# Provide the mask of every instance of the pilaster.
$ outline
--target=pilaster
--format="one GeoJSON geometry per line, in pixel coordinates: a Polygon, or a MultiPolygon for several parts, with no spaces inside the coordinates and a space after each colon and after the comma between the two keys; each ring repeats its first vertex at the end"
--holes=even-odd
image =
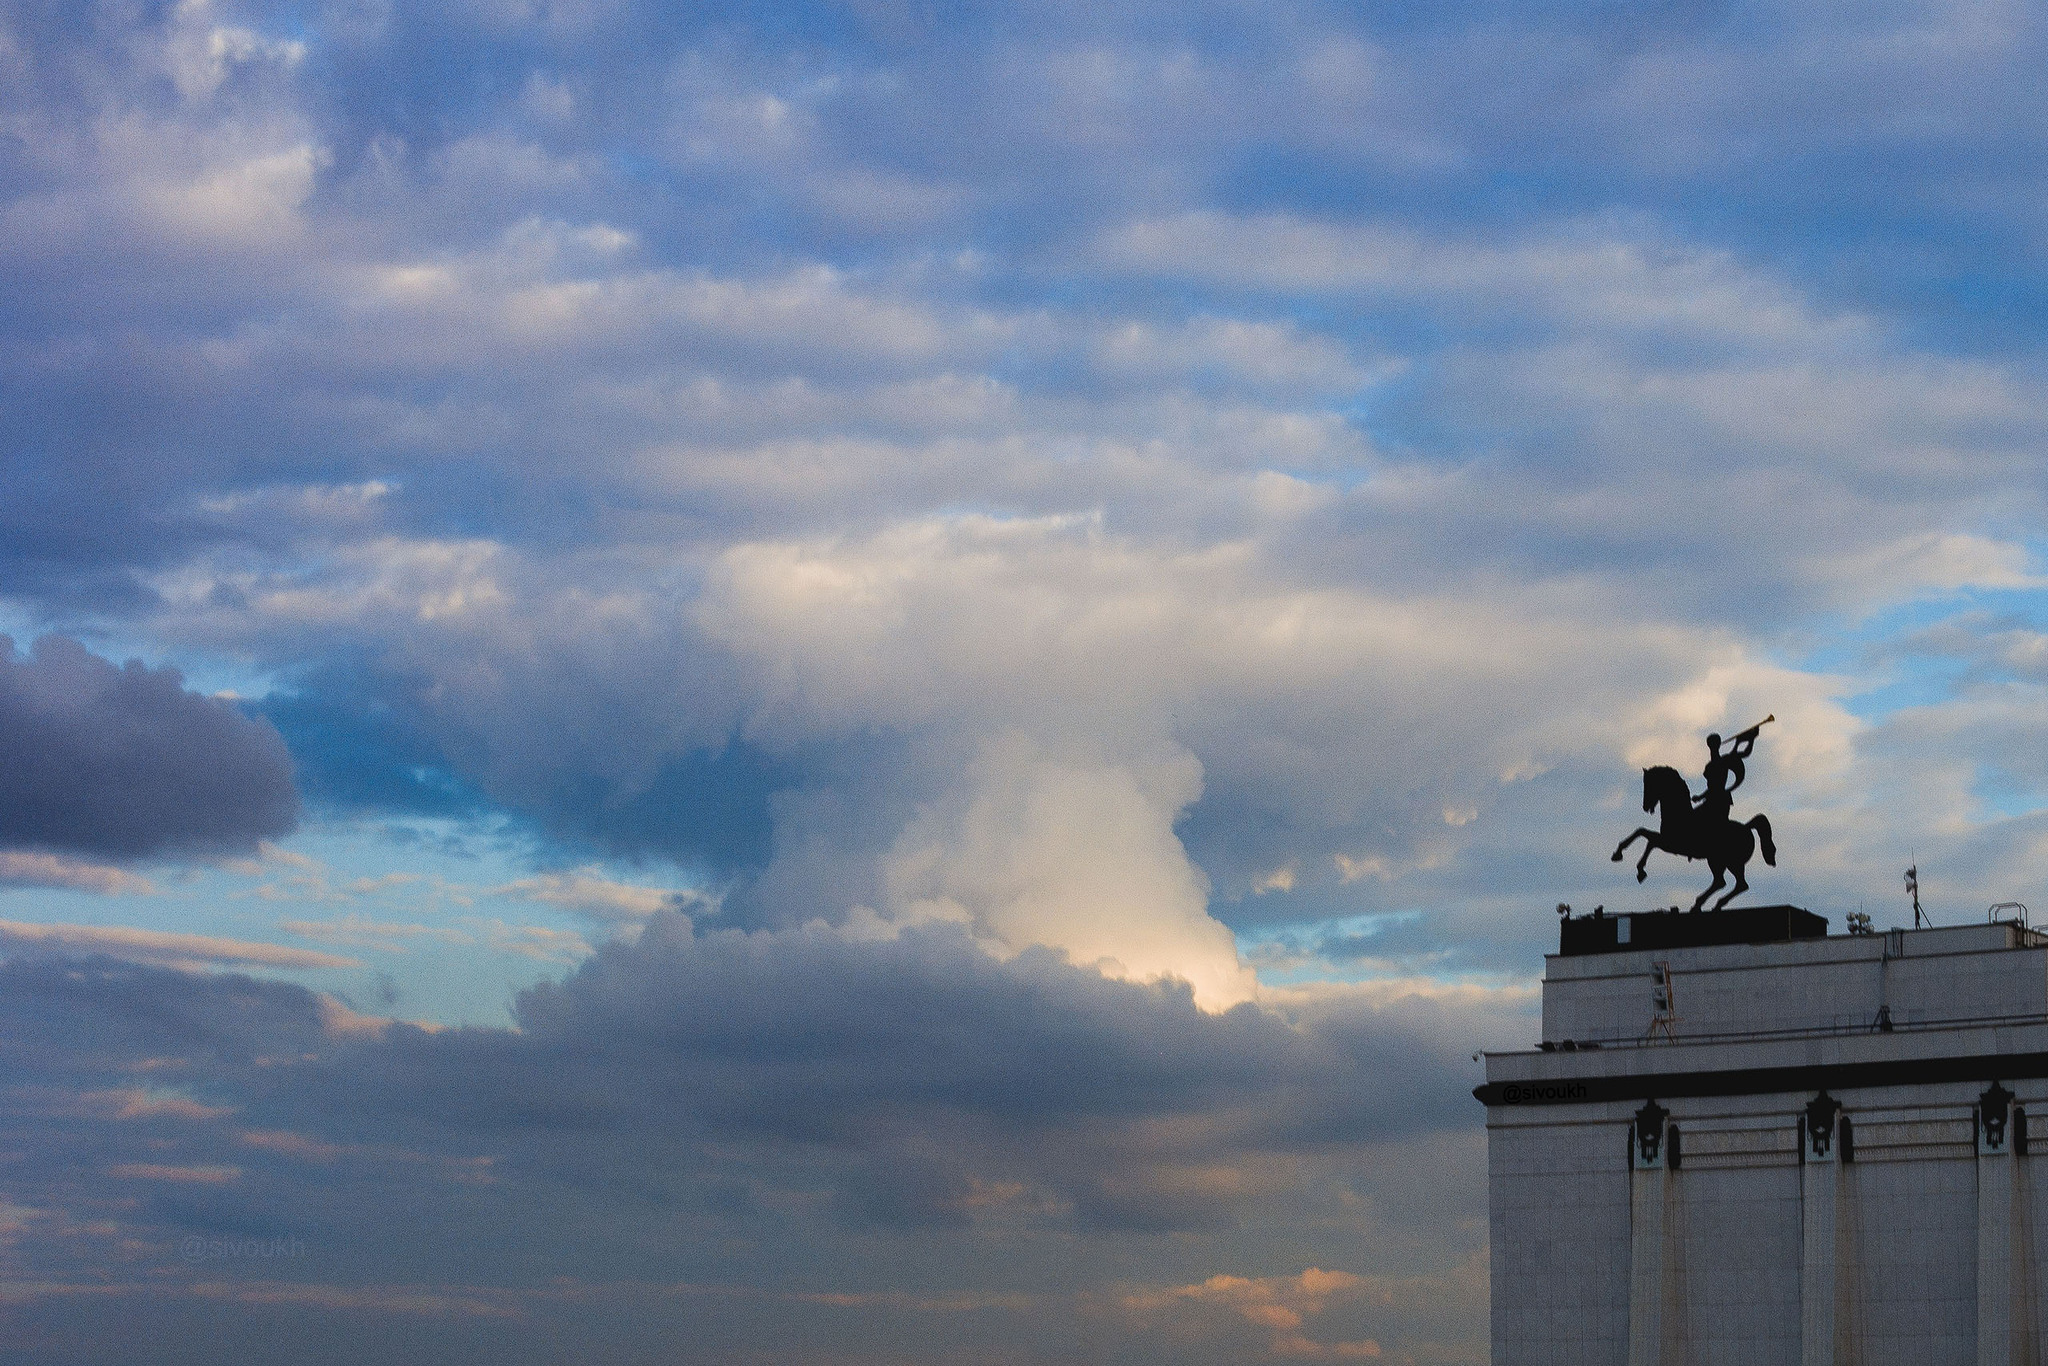
{"type": "Polygon", "coordinates": [[[1842,1236],[1842,1186],[1844,1178],[1841,1137],[1845,1127],[1839,1103],[1823,1090],[1808,1104],[1800,1120],[1801,1190],[1801,1366],[1850,1366],[1845,1340],[1851,1327],[1841,1309],[1847,1280],[1842,1236]]]}
{"type": "Polygon", "coordinates": [[[1665,1366],[1666,1221],[1669,1173],[1665,1138],[1668,1113],[1652,1099],[1641,1108],[1630,1128],[1630,1287],[1628,1333],[1628,1366],[1665,1366]]]}
{"type": "Polygon", "coordinates": [[[2021,1250],[2024,1215],[2019,1202],[2013,1094],[1996,1081],[1980,1097],[1975,1114],[1977,1210],[1977,1366],[2020,1366],[2034,1356],[2022,1302],[2029,1292],[2021,1250]]]}

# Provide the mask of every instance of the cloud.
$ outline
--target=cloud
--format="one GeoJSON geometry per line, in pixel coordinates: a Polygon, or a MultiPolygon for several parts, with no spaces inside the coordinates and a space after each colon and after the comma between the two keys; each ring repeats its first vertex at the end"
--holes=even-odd
{"type": "MultiPolygon", "coordinates": [[[[1470,1160],[1468,1079],[1457,1070],[1475,1014],[1527,1024],[1527,1002],[1468,999],[1462,1012],[1408,991],[1364,998],[1339,988],[1274,1009],[1197,1010],[1188,987],[1110,980],[1038,949],[997,961],[954,926],[916,926],[883,940],[826,930],[702,931],[664,910],[635,943],[608,944],[564,978],[521,995],[516,1028],[422,1029],[349,1015],[328,998],[278,983],[92,959],[12,958],[0,963],[0,1139],[27,1156],[9,1169],[9,1194],[28,1234],[14,1252],[40,1314],[73,1294],[149,1299],[152,1315],[216,1297],[312,1312],[307,1331],[325,1341],[323,1309],[379,1307],[382,1287],[500,1306],[551,1335],[603,1306],[591,1340],[623,1343],[667,1319],[658,1297],[683,1296],[700,1331],[719,1335],[803,1305],[840,1351],[856,1340],[895,1360],[981,1316],[1060,1311],[1135,1344],[1134,1360],[1243,1359],[1241,1336],[1284,1353],[1378,1339],[1393,1351],[1440,1336],[1469,1306],[1438,1315],[1400,1283],[1340,1271],[1260,1280],[1212,1270],[1194,1290],[1132,1274],[1130,1256],[1170,1229],[1187,1256],[1227,1267],[1270,1255],[1324,1267],[1406,1227],[1418,1163],[1406,1165],[1407,1195],[1373,1185],[1397,1147],[1448,1173],[1470,1160]],[[1013,1272],[990,1277],[978,1263],[994,1238],[1013,1272]],[[861,1257],[890,1268],[883,1278],[844,1275],[861,1257]],[[1150,1357],[1164,1325],[1175,1356],[1150,1357]]],[[[549,1349],[509,1344],[513,1361],[549,1349]]]]}
{"type": "Polygon", "coordinates": [[[1140,981],[1170,976],[1188,981],[1202,1006],[1222,1010],[1256,995],[1252,972],[1240,965],[1231,931],[1207,915],[1207,879],[1187,858],[1172,826],[1200,794],[1201,766],[1186,751],[1160,753],[1132,766],[1064,761],[1015,736],[987,746],[970,767],[965,793],[921,813],[889,854],[885,878],[896,914],[911,919],[963,920],[1012,950],[1041,945],[1064,950],[1076,963],[1140,981]]]}
{"type": "Polygon", "coordinates": [[[704,903],[702,894],[687,889],[681,890],[622,883],[603,878],[595,868],[583,868],[564,873],[543,873],[490,889],[490,894],[525,900],[576,912],[603,923],[636,923],[661,910],[673,910],[704,903]]]}
{"type": "Polygon", "coordinates": [[[1311,1359],[1374,1360],[1383,1355],[1379,1342],[1369,1339],[1332,1342],[1313,1341],[1302,1332],[1306,1318],[1321,1314],[1333,1297],[1358,1294],[1367,1284],[1364,1278],[1351,1274],[1310,1268],[1296,1276],[1255,1279],[1220,1274],[1198,1284],[1124,1296],[1123,1306],[1134,1311],[1152,1311],[1182,1303],[1222,1305],[1247,1321],[1273,1331],[1272,1350],[1276,1355],[1311,1359]]]}
{"type": "Polygon", "coordinates": [[[1097,248],[1107,265],[1241,288],[1299,294],[1366,293],[1433,299],[1510,318],[1537,316],[1603,332],[1661,333],[1701,341],[1740,343],[1753,350],[1848,348],[1869,343],[1871,323],[1854,315],[1822,316],[1794,289],[1738,262],[1727,253],[1641,239],[1605,224],[1531,240],[1462,242],[1399,225],[1325,221],[1275,214],[1246,218],[1201,211],[1170,219],[1135,222],[1105,233],[1097,248]]]}
{"type": "Polygon", "coordinates": [[[192,968],[216,965],[234,965],[306,969],[359,967],[354,959],[307,950],[234,939],[124,927],[26,923],[0,919],[0,950],[16,956],[27,953],[101,953],[135,962],[192,968]]]}
{"type": "Polygon", "coordinates": [[[43,852],[0,851],[0,884],[71,889],[106,895],[150,895],[156,890],[148,880],[120,868],[43,852]]]}
{"type": "Polygon", "coordinates": [[[272,726],[245,717],[229,703],[188,691],[176,669],[149,669],[137,661],[119,668],[64,637],[44,636],[25,657],[0,636],[0,844],[115,859],[253,851],[262,839],[284,834],[296,827],[298,806],[289,756],[272,726]]]}
{"type": "MultiPolygon", "coordinates": [[[[1766,646],[1802,613],[2028,580],[2021,477],[2039,401],[2023,364],[1945,355],[1783,254],[1758,254],[1682,215],[1552,204],[1515,226],[1447,221],[1429,203],[1296,203],[1272,184],[1224,208],[1198,188],[1252,143],[1449,174],[1517,134],[1427,95],[1411,35],[1324,22],[1262,30],[1241,50],[1162,46],[1102,15],[1098,44],[1028,28],[915,91],[842,51],[818,80],[652,28],[638,62],[679,94],[656,122],[616,109],[594,64],[627,59],[576,45],[512,62],[518,107],[428,81],[447,118],[395,125],[369,68],[293,57],[255,17],[236,35],[192,17],[130,45],[162,42],[186,78],[184,98],[114,143],[84,89],[51,106],[43,132],[96,147],[97,160],[49,159],[121,203],[123,231],[177,250],[164,289],[237,324],[95,294],[97,313],[155,339],[139,369],[39,347],[78,394],[119,391],[151,418],[82,528],[148,509],[150,533],[68,539],[103,569],[141,564],[146,629],[180,647],[260,660],[294,686],[263,704],[301,755],[310,797],[340,807],[475,815],[493,803],[572,843],[559,865],[595,849],[673,858],[731,886],[733,914],[776,923],[889,902],[897,852],[965,830],[976,755],[1013,731],[1105,783],[1175,746],[1200,766],[1201,793],[1168,826],[1224,914],[1319,915],[1346,868],[1387,871],[1349,884],[1366,896],[1507,898],[1553,871],[1486,775],[1543,768],[1545,797],[1583,811],[1616,744],[1584,744],[1602,719],[1766,646]],[[959,186],[990,166],[967,137],[881,151],[895,113],[988,129],[998,89],[1016,148],[1060,147],[1059,172],[1028,185],[933,193],[917,213],[976,237],[975,214],[1097,187],[997,246],[846,254],[824,218],[756,254],[653,218],[616,165],[696,175],[688,200],[821,203],[817,186],[959,186]],[[247,184],[288,229],[274,233],[263,290],[206,263],[205,234],[135,209],[247,184]],[[1116,96],[1133,81],[1157,96],[1141,113],[1116,96]]],[[[953,858],[910,901],[1003,901],[953,858]]],[[[1598,70],[1568,24],[1526,51],[1543,70],[1598,70]]],[[[1126,783],[1118,815],[1156,828],[1160,803],[1126,783]]],[[[1472,58],[1517,71],[1490,36],[1465,32],[1472,58]]],[[[459,46],[466,19],[417,21],[459,46]]]]}
{"type": "MultiPolygon", "coordinates": [[[[0,486],[0,614],[175,659],[263,698],[235,705],[53,643],[0,661],[0,723],[45,769],[0,751],[0,876],[20,904],[64,888],[142,894],[136,861],[244,851],[291,825],[289,746],[328,866],[264,889],[282,902],[376,894],[393,819],[451,833],[492,865],[468,881],[579,930],[384,912],[284,922],[311,941],[391,953],[451,1019],[549,970],[508,1029],[423,1031],[271,984],[53,957],[66,947],[197,966],[264,964],[114,930],[28,926],[7,944],[8,1077],[9,1203],[56,1287],[174,1261],[178,1235],[301,1226],[324,1261],[121,1293],[166,1352],[268,1347],[251,1325],[317,1324],[359,1358],[418,1351],[379,1315],[464,1317],[478,1354],[541,1359],[648,1324],[642,1355],[1271,1361],[1375,1342],[1389,1359],[1480,1360],[1474,1128],[1459,1066],[1489,1029],[1520,1030],[1553,903],[1677,896],[1677,864],[1640,892],[1604,855],[1636,820],[1636,767],[1700,759],[1699,734],[1777,714],[1743,793],[1773,815],[1785,857],[1758,890],[1833,913],[1892,891],[1903,846],[1953,907],[2009,897],[2044,877],[2041,513],[2038,28],[2009,7],[1871,13],[1495,7],[1424,14],[1153,4],[698,12],[630,3],[447,4],[57,11],[0,25],[0,376],[12,400],[0,486]],[[77,1174],[234,1166],[235,1181],[130,1180],[110,1205],[77,1174]],[[108,1108],[146,1079],[228,1118],[108,1108]]],[[[173,894],[161,912],[212,930],[233,913],[173,894]]]]}
{"type": "MultiPolygon", "coordinates": [[[[279,985],[107,965],[80,974],[57,958],[12,958],[0,967],[15,1023],[47,1031],[89,1009],[105,1015],[92,1029],[10,1035],[25,1084],[123,1076],[148,1057],[181,1058],[154,1071],[211,1107],[174,1116],[306,1140],[237,1142],[240,1150],[345,1162],[356,1156],[496,1154],[497,1180],[547,1184],[607,1168],[634,1182],[660,1179],[679,1143],[726,1155],[688,1180],[694,1202],[743,1171],[769,1187],[827,1192],[844,1219],[948,1227],[1023,1219],[1028,1226],[1208,1227],[1246,1217],[1318,1151],[1462,1126],[1470,1103],[1463,1083],[1437,1072],[1469,1045],[1463,1026],[1439,1003],[1417,996],[1302,998],[1283,1015],[1246,1004],[1218,1014],[1197,1010],[1189,987],[1114,981],[1036,949],[999,962],[953,926],[913,927],[879,941],[823,929],[700,932],[673,912],[656,913],[637,942],[606,944],[562,981],[529,988],[516,1004],[517,1029],[423,1030],[354,1016],[326,998],[279,985]],[[149,1019],[186,1022],[153,1033],[149,1019]],[[279,1071],[261,1059],[300,1059],[279,1071]]],[[[210,1140],[195,1132],[189,1151],[174,1144],[146,1160],[182,1166],[210,1140]]],[[[1514,1020],[1525,1006],[1506,1000],[1486,1008],[1514,1020]]],[[[102,939],[73,936],[77,950],[104,948],[102,939]]]]}
{"type": "Polygon", "coordinates": [[[232,1112],[231,1108],[210,1106],[176,1095],[157,1095],[140,1088],[126,1088],[119,1090],[89,1093],[80,1099],[97,1112],[118,1120],[150,1120],[167,1117],[199,1121],[215,1119],[232,1112]]]}
{"type": "MultiPolygon", "coordinates": [[[[1248,1333],[1266,1336],[1264,1350],[1277,1360],[1414,1360],[1406,1351],[1370,1336],[1342,1337],[1334,1335],[1373,1324],[1387,1337],[1413,1335],[1415,1318],[1456,1321],[1461,1312],[1474,1318],[1487,1297],[1487,1270],[1483,1256],[1430,1275],[1366,1275],[1311,1267],[1297,1274],[1269,1276],[1214,1275],[1192,1284],[1130,1288],[1118,1297],[1117,1308],[1157,1332],[1197,1340],[1207,1337],[1202,1321],[1228,1315],[1242,1321],[1248,1333]]],[[[1486,1350],[1483,1332],[1474,1332],[1468,1344],[1441,1344],[1439,1351],[1476,1353],[1481,1360],[1486,1350]]]]}
{"type": "Polygon", "coordinates": [[[499,919],[465,918],[463,924],[475,932],[478,940],[495,950],[543,963],[559,965],[573,964],[592,952],[591,946],[582,935],[545,926],[507,924],[499,919]]]}
{"type": "Polygon", "coordinates": [[[1110,373],[1135,379],[1182,378],[1195,383],[1219,383],[1234,389],[1288,393],[1350,393],[1366,388],[1373,377],[1370,371],[1354,362],[1332,338],[1305,334],[1297,326],[1212,317],[1196,319],[1172,329],[1133,320],[1106,332],[1096,344],[1100,364],[1110,373]]]}
{"type": "Polygon", "coordinates": [[[105,1176],[117,1180],[126,1180],[213,1185],[225,1184],[239,1179],[242,1174],[241,1168],[229,1165],[183,1166],[157,1163],[117,1163],[104,1169],[105,1176]]]}
{"type": "Polygon", "coordinates": [[[323,942],[368,948],[387,953],[404,953],[409,941],[424,940],[458,944],[474,943],[474,937],[466,932],[448,927],[405,922],[377,921],[353,912],[325,921],[286,919],[280,921],[280,927],[290,934],[323,942]]]}

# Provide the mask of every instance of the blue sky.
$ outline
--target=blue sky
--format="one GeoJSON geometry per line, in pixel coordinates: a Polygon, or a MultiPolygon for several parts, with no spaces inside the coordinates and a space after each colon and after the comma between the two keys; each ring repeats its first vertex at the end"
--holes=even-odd
{"type": "Polygon", "coordinates": [[[1737,805],[1770,814],[1782,854],[1752,895],[1897,923],[1909,859],[1939,919],[2048,893],[2048,598],[2043,595],[2043,27],[2025,5],[1004,5],[671,6],[531,0],[0,7],[0,655],[1,1297],[21,1329],[0,1360],[188,1359],[291,1337],[310,1359],[674,1360],[1021,1361],[1485,1360],[1485,1234],[1471,1052],[1534,1040],[1534,984],[1559,902],[1623,909],[1690,901],[1706,875],[1660,859],[1644,887],[1606,855],[1640,820],[1641,768],[1702,763],[1701,736],[1773,715],[1737,805]],[[205,1250],[256,1236],[297,1240],[302,1256],[205,1250]]]}

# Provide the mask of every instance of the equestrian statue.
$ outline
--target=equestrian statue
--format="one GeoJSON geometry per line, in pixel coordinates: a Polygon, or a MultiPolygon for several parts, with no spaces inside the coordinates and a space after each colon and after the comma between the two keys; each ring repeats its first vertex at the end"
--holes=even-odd
{"type": "Polygon", "coordinates": [[[1708,735],[1709,758],[1704,771],[1706,791],[1694,798],[1685,779],[1674,768],[1662,765],[1644,769],[1643,811],[1659,811],[1660,829],[1638,828],[1618,845],[1611,858],[1620,863],[1628,846],[1639,838],[1645,843],[1636,870],[1638,883],[1647,879],[1646,863],[1651,852],[1658,849],[1690,859],[1706,859],[1714,875],[1713,883],[1695,900],[1690,910],[1699,911],[1710,896],[1725,885],[1727,871],[1734,871],[1734,884],[1713,906],[1717,911],[1749,887],[1745,875],[1746,864],[1759,845],[1767,866],[1776,864],[1776,852],[1769,820],[1761,813],[1742,823],[1731,818],[1733,794],[1747,776],[1744,761],[1751,755],[1762,726],[1776,720],[1773,715],[1735,736],[1724,752],[1719,734],[1708,735]]]}

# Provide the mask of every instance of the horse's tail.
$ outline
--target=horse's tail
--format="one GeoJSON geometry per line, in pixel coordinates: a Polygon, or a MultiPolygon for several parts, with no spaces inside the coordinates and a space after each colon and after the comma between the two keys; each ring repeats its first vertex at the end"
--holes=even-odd
{"type": "Polygon", "coordinates": [[[1756,832],[1762,854],[1767,865],[1775,867],[1776,862],[1776,851],[1771,827],[1766,815],[1758,814],[1746,824],[1756,832]]]}

